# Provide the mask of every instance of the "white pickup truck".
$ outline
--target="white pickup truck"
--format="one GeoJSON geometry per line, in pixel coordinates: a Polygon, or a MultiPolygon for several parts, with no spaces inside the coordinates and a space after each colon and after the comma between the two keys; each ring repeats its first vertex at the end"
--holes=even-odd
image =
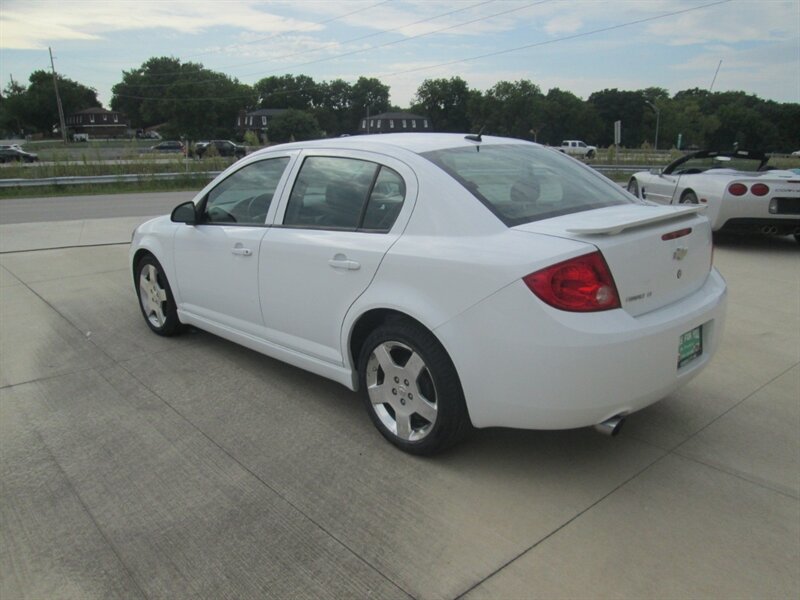
{"type": "Polygon", "coordinates": [[[579,140],[564,140],[558,148],[558,150],[564,153],[590,159],[595,157],[597,148],[593,146],[588,145],[584,142],[579,140]]]}

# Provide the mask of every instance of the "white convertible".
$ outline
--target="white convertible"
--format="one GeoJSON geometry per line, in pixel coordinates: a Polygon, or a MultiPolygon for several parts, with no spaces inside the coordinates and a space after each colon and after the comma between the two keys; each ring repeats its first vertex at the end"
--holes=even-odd
{"type": "Polygon", "coordinates": [[[685,155],[664,168],[634,173],[628,184],[628,191],[638,197],[663,204],[699,204],[708,206],[707,215],[711,221],[713,230],[752,232],[782,235],[793,234],[800,243],[800,176],[792,171],[772,169],[767,164],[768,159],[763,153],[743,150],[729,152],[701,151],[685,155]]]}
{"type": "Polygon", "coordinates": [[[130,254],[135,289],[146,324],[157,334],[169,336],[189,324],[361,391],[369,416],[385,438],[408,452],[426,454],[452,444],[473,426],[556,429],[595,425],[608,434],[616,431],[625,415],[663,398],[698,374],[708,363],[719,344],[724,321],[726,284],[712,264],[711,226],[698,207],[654,206],[636,199],[585,165],[550,149],[517,140],[466,135],[409,133],[352,137],[286,144],[259,151],[232,165],[194,198],[167,215],[140,225],[134,233],[130,254]]]}

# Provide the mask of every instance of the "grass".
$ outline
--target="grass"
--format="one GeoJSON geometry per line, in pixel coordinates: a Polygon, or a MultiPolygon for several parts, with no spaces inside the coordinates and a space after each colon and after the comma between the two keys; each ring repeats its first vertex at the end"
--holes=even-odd
{"type": "Polygon", "coordinates": [[[0,200],[16,198],[69,196],[133,193],[144,193],[182,191],[199,191],[212,179],[208,177],[188,175],[190,176],[167,180],[144,179],[138,182],[126,182],[103,184],[58,185],[10,188],[0,188],[0,200]]]}
{"type": "Polygon", "coordinates": [[[50,164],[31,163],[27,164],[14,163],[0,169],[0,179],[38,179],[56,177],[82,176],[119,175],[125,174],[146,175],[158,173],[181,172],[193,173],[225,170],[234,160],[220,157],[201,160],[184,160],[181,156],[161,155],[157,161],[151,156],[137,157],[118,162],[107,162],[99,163],[85,159],[81,161],[61,161],[50,164]]]}

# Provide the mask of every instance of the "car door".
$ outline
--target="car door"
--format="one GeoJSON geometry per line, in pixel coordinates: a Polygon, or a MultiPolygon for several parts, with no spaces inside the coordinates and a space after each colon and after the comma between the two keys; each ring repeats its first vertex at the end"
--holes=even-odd
{"type": "Polygon", "coordinates": [[[263,323],[259,301],[258,278],[259,247],[267,229],[267,218],[273,216],[276,208],[271,200],[279,195],[285,183],[291,156],[283,155],[252,162],[233,172],[209,191],[198,206],[199,221],[194,225],[178,227],[173,241],[175,268],[180,298],[180,309],[212,322],[255,335],[263,332],[263,323]]]}
{"type": "Polygon", "coordinates": [[[416,177],[407,165],[388,157],[377,159],[372,155],[355,151],[306,152],[295,164],[296,178],[278,212],[275,224],[262,241],[260,293],[263,317],[269,338],[282,346],[334,364],[344,364],[340,340],[342,323],[348,309],[371,282],[383,257],[398,237],[407,221],[417,193],[416,177]]]}
{"type": "Polygon", "coordinates": [[[655,173],[650,176],[646,186],[643,186],[643,196],[648,200],[662,204],[670,204],[672,200],[677,184],[679,177],[678,175],[659,173],[655,173]]]}

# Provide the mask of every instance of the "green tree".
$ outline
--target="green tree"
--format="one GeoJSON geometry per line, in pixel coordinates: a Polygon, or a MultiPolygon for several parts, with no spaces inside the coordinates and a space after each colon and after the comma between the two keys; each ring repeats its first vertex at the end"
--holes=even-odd
{"type": "MultiPolygon", "coordinates": [[[[3,104],[3,113],[0,117],[0,127],[13,129],[16,133],[29,132],[39,132],[49,134],[59,122],[58,107],[51,73],[43,70],[36,70],[29,76],[29,86],[24,87],[16,82],[10,83],[5,90],[7,97],[3,104]]],[[[101,106],[95,90],[70,79],[59,76],[57,78],[60,98],[65,115],[89,108],[101,106]]]]}
{"type": "Polygon", "coordinates": [[[321,137],[321,133],[317,121],[313,116],[306,112],[294,109],[290,109],[276,116],[271,120],[268,132],[270,141],[280,143],[292,141],[301,141],[321,137]]]}
{"type": "MultiPolygon", "coordinates": [[[[471,130],[470,112],[475,113],[475,109],[470,110],[470,102],[474,94],[469,88],[466,82],[458,76],[448,79],[442,78],[424,80],[417,90],[412,111],[423,113],[431,119],[435,130],[445,132],[466,132],[471,130]]],[[[479,114],[484,114],[481,110],[479,114]]]]}
{"type": "Polygon", "coordinates": [[[644,97],[641,91],[622,91],[615,89],[605,89],[590,95],[588,101],[594,108],[600,120],[601,128],[597,141],[598,145],[609,146],[614,143],[614,121],[622,120],[622,145],[628,147],[639,147],[646,137],[642,123],[645,111],[653,112],[644,102],[644,97]]]}
{"type": "Polygon", "coordinates": [[[390,108],[389,96],[390,92],[389,86],[385,85],[375,78],[360,77],[351,89],[351,102],[350,115],[344,131],[354,132],[358,130],[359,120],[369,112],[373,115],[385,112],[390,108]]]}
{"type": "Polygon", "coordinates": [[[313,113],[325,135],[333,137],[352,132],[350,120],[353,104],[353,90],[350,84],[341,79],[336,79],[330,82],[324,82],[318,86],[319,93],[317,105],[313,113]]]}
{"type": "Polygon", "coordinates": [[[540,127],[540,135],[538,141],[552,145],[559,145],[564,139],[578,139],[583,140],[590,144],[597,144],[602,132],[602,123],[593,106],[571,93],[557,88],[550,89],[544,99],[543,114],[543,123],[540,127]]]}
{"type": "Polygon", "coordinates": [[[253,86],[258,95],[258,100],[260,108],[285,108],[301,110],[310,110],[316,107],[319,103],[321,92],[320,87],[311,77],[304,75],[288,75],[270,76],[262,79],[253,86]]]}
{"type": "Polygon", "coordinates": [[[241,109],[256,106],[257,95],[253,88],[221,73],[210,70],[197,63],[183,63],[178,59],[166,57],[150,58],[137,69],[123,73],[123,81],[113,87],[112,107],[126,113],[134,127],[140,128],[167,123],[163,130],[170,137],[187,137],[191,139],[222,137],[234,137],[236,116],[241,109]]]}

